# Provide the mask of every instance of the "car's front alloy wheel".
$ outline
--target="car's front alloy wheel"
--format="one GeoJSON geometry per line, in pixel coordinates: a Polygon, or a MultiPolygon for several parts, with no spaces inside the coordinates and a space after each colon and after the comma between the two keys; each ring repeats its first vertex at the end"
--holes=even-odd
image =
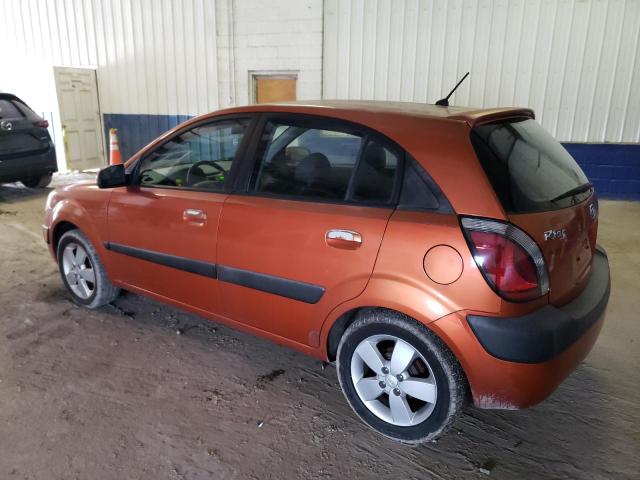
{"type": "Polygon", "coordinates": [[[62,266],[63,274],[71,291],[79,298],[83,300],[89,299],[94,293],[96,284],[95,273],[91,260],[83,246],[78,243],[73,242],[69,242],[65,247],[62,254],[62,266]]]}
{"type": "Polygon", "coordinates": [[[120,290],[112,284],[94,247],[86,236],[81,231],[73,229],[63,234],[57,246],[57,256],[59,268],[64,284],[76,303],[89,308],[96,308],[111,302],[118,296],[120,290]]]}

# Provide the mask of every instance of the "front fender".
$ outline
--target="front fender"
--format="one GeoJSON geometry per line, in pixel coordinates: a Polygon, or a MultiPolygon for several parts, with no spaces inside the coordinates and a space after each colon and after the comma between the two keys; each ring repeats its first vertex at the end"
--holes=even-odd
{"type": "Polygon", "coordinates": [[[49,227],[50,237],[50,249],[55,259],[55,241],[58,236],[58,230],[62,224],[69,223],[80,229],[94,246],[100,257],[104,259],[106,252],[104,242],[107,238],[107,209],[110,192],[93,188],[88,187],[84,188],[78,188],[71,191],[55,192],[48,198],[45,216],[45,227],[49,227]]]}

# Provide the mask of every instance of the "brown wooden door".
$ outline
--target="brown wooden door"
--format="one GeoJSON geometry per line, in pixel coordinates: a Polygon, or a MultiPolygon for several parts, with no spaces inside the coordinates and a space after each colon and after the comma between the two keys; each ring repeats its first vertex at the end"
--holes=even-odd
{"type": "Polygon", "coordinates": [[[296,85],[297,79],[294,77],[270,76],[255,76],[255,86],[256,90],[255,95],[256,103],[264,103],[288,101],[292,101],[296,100],[296,85]]]}

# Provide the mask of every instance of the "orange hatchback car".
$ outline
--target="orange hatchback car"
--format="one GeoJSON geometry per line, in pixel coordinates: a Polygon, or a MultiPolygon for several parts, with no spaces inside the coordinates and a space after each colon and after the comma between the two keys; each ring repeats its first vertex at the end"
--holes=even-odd
{"type": "Polygon", "coordinates": [[[92,309],[113,301],[121,288],[149,296],[222,323],[265,337],[325,361],[335,361],[344,395],[357,415],[380,434],[409,444],[434,440],[451,426],[468,397],[480,408],[516,409],[530,406],[546,398],[589,352],[600,331],[610,291],[609,265],[605,251],[596,244],[598,205],[592,185],[566,150],[535,122],[532,110],[511,108],[488,110],[402,103],[333,101],[233,108],[194,118],[155,140],[125,163],[102,169],[96,182],[65,187],[49,194],[43,234],[60,269],[63,282],[76,302],[92,309]]]}

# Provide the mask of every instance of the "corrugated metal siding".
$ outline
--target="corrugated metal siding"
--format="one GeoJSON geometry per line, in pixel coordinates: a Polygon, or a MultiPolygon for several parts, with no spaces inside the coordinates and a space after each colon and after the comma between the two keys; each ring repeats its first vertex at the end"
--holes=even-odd
{"type": "MultiPolygon", "coordinates": [[[[101,107],[104,113],[142,114],[195,115],[226,106],[249,102],[250,71],[292,71],[298,73],[298,98],[318,98],[321,93],[322,43],[322,0],[274,0],[267,2],[256,0],[2,0],[0,4],[0,17],[3,21],[0,36],[3,48],[3,63],[0,72],[0,88],[33,94],[42,83],[42,72],[53,65],[97,68],[101,107]],[[41,74],[25,79],[30,71],[37,71],[41,74]]],[[[47,97],[34,102],[44,106],[52,97],[48,91],[47,97]]]]}
{"type": "Polygon", "coordinates": [[[0,0],[0,43],[2,50],[0,69],[0,89],[18,94],[51,121],[59,158],[64,157],[52,65],[96,68],[100,105],[105,123],[120,128],[121,142],[134,151],[158,132],[158,125],[171,124],[178,118],[200,114],[231,105],[250,103],[251,72],[293,72],[298,76],[297,93],[299,99],[319,98],[321,94],[322,69],[322,0],[155,0],[0,0]],[[129,120],[122,115],[136,115],[129,120]]]}
{"type": "Polygon", "coordinates": [[[218,79],[216,45],[216,22],[215,3],[209,0],[182,0],[178,2],[167,0],[25,0],[0,2],[0,16],[3,20],[0,37],[3,48],[3,70],[11,64],[11,71],[1,72],[2,88],[33,92],[37,87],[23,83],[42,81],[42,77],[25,79],[25,73],[38,65],[42,69],[55,65],[96,67],[102,112],[191,115],[217,109],[219,102],[217,91],[218,79]]]}
{"type": "Polygon", "coordinates": [[[640,142],[640,0],[325,0],[324,29],[323,94],[325,98],[371,99],[434,102],[445,95],[467,70],[472,74],[452,98],[454,104],[483,107],[504,106],[527,106],[533,108],[542,124],[560,140],[576,142],[640,142]]]}

